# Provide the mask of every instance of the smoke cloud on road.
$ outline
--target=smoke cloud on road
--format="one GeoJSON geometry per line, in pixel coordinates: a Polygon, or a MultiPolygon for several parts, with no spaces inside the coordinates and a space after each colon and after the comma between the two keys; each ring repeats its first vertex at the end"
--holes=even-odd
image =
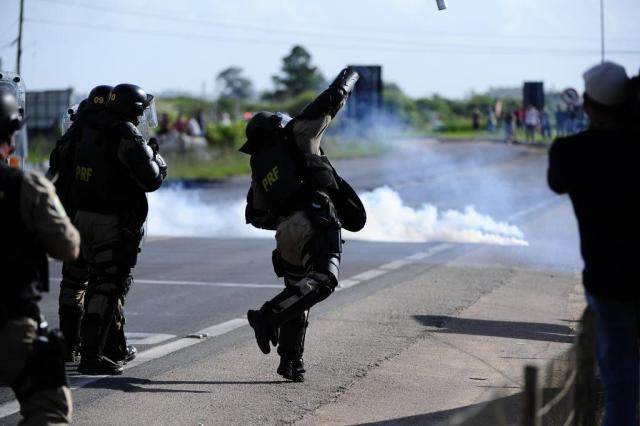
{"type": "MultiPolygon", "coordinates": [[[[505,245],[527,245],[522,232],[516,226],[496,221],[489,216],[477,212],[473,206],[467,206],[463,211],[453,210],[440,211],[436,206],[426,203],[416,209],[404,204],[399,194],[389,187],[382,187],[361,195],[368,212],[368,225],[359,233],[345,233],[345,238],[373,241],[398,242],[424,242],[441,241],[467,243],[479,243],[505,245]]],[[[227,202],[213,203],[204,202],[201,190],[187,190],[170,188],[158,191],[149,195],[150,210],[148,224],[148,233],[152,236],[178,236],[232,238],[273,238],[273,232],[256,229],[244,223],[244,213],[245,201],[241,199],[227,202]]]]}

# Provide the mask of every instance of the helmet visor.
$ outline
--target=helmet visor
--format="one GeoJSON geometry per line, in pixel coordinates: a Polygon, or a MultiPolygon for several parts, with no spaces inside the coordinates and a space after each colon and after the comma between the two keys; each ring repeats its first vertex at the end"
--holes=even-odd
{"type": "Polygon", "coordinates": [[[61,130],[63,135],[67,132],[71,126],[79,108],[79,103],[74,105],[70,106],[61,118],[60,125],[61,130]]]}
{"type": "Polygon", "coordinates": [[[158,126],[158,121],[157,114],[154,97],[151,95],[147,95],[147,105],[143,113],[143,118],[140,122],[146,122],[149,128],[154,128],[158,126]]]}
{"type": "Polygon", "coordinates": [[[21,115],[24,119],[26,104],[26,89],[24,83],[22,79],[18,74],[11,72],[0,71],[0,85],[8,88],[14,93],[18,107],[20,107],[21,115]]]}

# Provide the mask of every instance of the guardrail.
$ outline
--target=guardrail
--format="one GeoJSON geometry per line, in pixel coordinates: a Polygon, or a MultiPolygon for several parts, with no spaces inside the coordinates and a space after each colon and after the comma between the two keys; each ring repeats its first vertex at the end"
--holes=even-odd
{"type": "Polygon", "coordinates": [[[583,314],[578,328],[575,344],[560,357],[549,362],[542,368],[530,365],[524,368],[524,382],[519,417],[517,411],[514,415],[514,404],[506,399],[493,400],[474,410],[451,420],[449,426],[477,426],[481,425],[510,426],[516,425],[527,426],[594,426],[599,424],[598,415],[600,411],[599,382],[597,377],[595,343],[595,318],[587,308],[583,314]]]}

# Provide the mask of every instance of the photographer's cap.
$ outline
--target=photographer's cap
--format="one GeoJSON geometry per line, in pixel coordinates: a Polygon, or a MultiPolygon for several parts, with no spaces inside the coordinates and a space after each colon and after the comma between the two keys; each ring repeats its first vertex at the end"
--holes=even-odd
{"type": "Polygon", "coordinates": [[[585,83],[585,92],[590,98],[599,103],[606,106],[615,106],[619,105],[625,101],[628,95],[629,86],[628,88],[629,80],[625,68],[613,62],[604,62],[587,70],[583,75],[585,83]]]}

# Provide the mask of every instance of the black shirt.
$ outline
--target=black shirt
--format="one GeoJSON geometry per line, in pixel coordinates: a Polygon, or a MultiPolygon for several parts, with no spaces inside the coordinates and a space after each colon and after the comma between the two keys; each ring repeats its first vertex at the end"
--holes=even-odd
{"type": "Polygon", "coordinates": [[[640,300],[640,275],[637,269],[640,265],[640,140],[618,131],[590,129],[576,135],[557,139],[553,144],[549,153],[548,183],[551,189],[560,194],[566,193],[570,196],[578,222],[581,241],[581,251],[585,264],[582,278],[587,291],[597,297],[622,300],[640,300]]]}

